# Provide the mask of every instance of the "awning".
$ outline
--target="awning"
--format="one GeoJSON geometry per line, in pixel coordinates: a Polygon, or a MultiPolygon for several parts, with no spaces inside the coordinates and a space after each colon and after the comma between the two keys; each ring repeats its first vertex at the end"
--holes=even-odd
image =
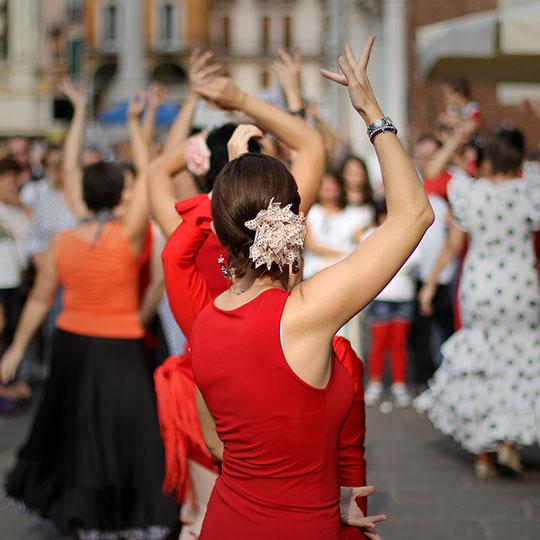
{"type": "Polygon", "coordinates": [[[419,27],[415,34],[415,46],[418,77],[425,78],[438,79],[450,74],[458,73],[470,79],[494,82],[505,81],[528,82],[540,82],[540,0],[499,0],[499,7],[493,10],[483,11],[419,27]]]}

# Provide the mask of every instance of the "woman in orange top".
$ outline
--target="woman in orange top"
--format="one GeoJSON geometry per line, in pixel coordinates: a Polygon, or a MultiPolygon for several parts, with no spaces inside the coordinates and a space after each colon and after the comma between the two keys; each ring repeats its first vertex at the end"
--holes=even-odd
{"type": "Polygon", "coordinates": [[[132,198],[121,221],[114,220],[112,211],[120,203],[124,180],[121,170],[112,164],[99,162],[87,167],[82,178],[82,192],[86,213],[74,230],[65,231],[52,240],[44,256],[35,285],[23,312],[16,334],[0,365],[0,377],[4,382],[12,379],[28,342],[48,312],[58,286],[64,286],[64,309],[58,318],[50,379],[27,442],[19,452],[15,467],[6,479],[7,496],[53,521],[62,533],[76,533],[79,538],[133,538],[156,539],[165,537],[176,518],[173,504],[161,495],[161,485],[164,469],[164,456],[158,426],[153,388],[145,366],[142,343],[143,329],[139,316],[137,262],[148,220],[146,175],[142,174],[135,185],[132,198]]]}

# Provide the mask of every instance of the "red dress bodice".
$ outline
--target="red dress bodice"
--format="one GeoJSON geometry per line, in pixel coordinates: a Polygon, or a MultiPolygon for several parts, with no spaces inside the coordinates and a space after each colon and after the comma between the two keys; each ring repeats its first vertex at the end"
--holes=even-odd
{"type": "Polygon", "coordinates": [[[278,289],[272,289],[262,293],[252,301],[232,311],[221,310],[212,302],[203,310],[195,322],[191,342],[193,375],[214,418],[218,434],[224,445],[222,472],[216,483],[208,508],[200,539],[241,540],[282,540],[303,538],[328,540],[339,539],[339,491],[338,468],[341,428],[351,407],[353,396],[353,383],[350,374],[340,362],[333,358],[331,378],[324,389],[313,388],[297,376],[284,358],[280,336],[280,320],[289,293],[278,289]]]}

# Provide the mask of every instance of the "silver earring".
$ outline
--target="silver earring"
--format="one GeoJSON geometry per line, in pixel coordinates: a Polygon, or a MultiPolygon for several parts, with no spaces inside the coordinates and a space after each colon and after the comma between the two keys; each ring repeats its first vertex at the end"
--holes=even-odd
{"type": "Polygon", "coordinates": [[[223,255],[223,253],[221,253],[218,259],[218,263],[220,264],[220,268],[223,275],[226,279],[231,279],[231,274],[230,270],[225,264],[225,259],[223,255]]]}

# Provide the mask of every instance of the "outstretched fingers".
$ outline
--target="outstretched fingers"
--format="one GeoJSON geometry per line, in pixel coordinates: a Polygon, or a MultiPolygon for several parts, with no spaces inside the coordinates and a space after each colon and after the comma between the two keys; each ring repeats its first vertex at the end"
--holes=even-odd
{"type": "Polygon", "coordinates": [[[371,35],[368,39],[360,55],[358,62],[358,67],[364,71],[366,71],[375,39],[375,35],[371,35]]]}
{"type": "Polygon", "coordinates": [[[342,74],[344,73],[339,73],[339,74],[323,68],[320,71],[322,76],[329,80],[335,82],[344,86],[348,86],[347,78],[342,74]]]}

